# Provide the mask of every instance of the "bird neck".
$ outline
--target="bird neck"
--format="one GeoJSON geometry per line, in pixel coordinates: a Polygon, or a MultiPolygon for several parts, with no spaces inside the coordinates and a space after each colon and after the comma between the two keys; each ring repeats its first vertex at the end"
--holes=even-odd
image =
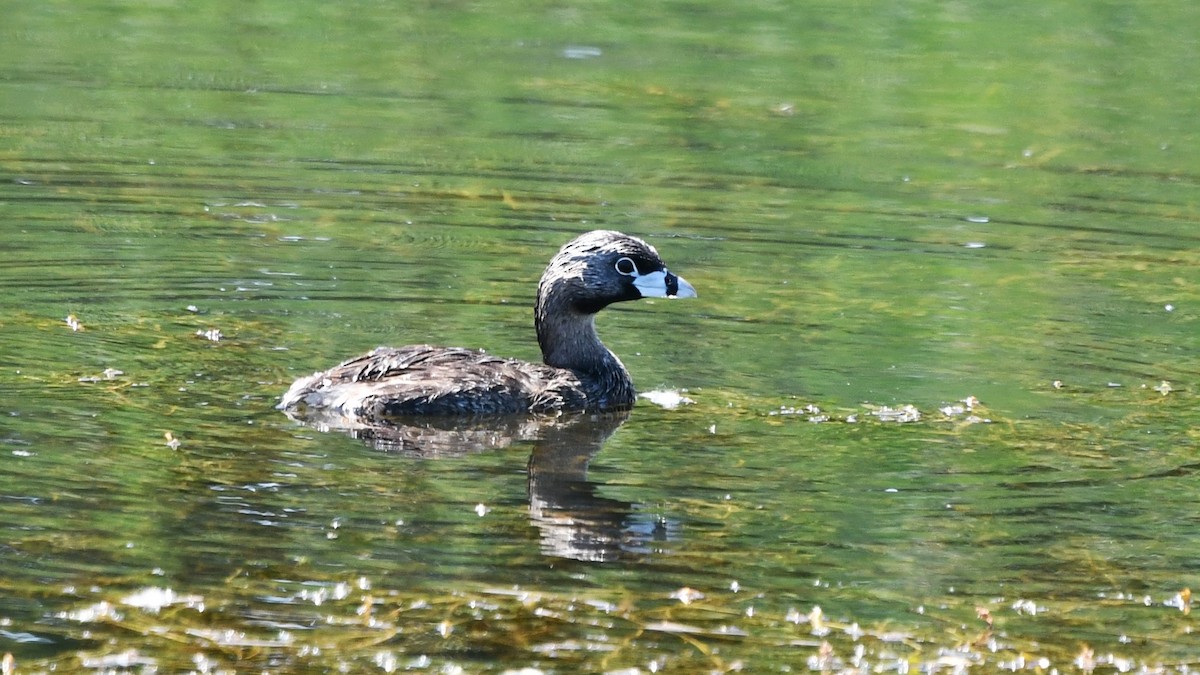
{"type": "Polygon", "coordinates": [[[561,294],[541,293],[535,311],[535,325],[544,363],[553,367],[567,369],[592,379],[615,379],[626,383],[631,379],[622,363],[601,341],[595,329],[594,314],[578,312],[561,294]]]}

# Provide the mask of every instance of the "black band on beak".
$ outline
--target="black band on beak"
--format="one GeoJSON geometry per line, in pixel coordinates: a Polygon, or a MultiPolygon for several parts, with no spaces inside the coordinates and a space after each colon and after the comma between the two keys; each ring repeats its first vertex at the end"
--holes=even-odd
{"type": "Polygon", "coordinates": [[[678,277],[671,273],[667,272],[665,276],[665,282],[668,297],[677,296],[679,290],[678,277]]]}

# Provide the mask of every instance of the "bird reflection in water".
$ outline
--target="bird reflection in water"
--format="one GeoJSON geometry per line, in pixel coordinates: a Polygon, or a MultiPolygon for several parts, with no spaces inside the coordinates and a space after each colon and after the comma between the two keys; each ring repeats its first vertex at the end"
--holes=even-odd
{"type": "Polygon", "coordinates": [[[430,459],[454,457],[506,448],[516,443],[533,443],[528,465],[528,490],[530,521],[539,531],[543,555],[598,563],[650,552],[653,541],[669,538],[669,524],[657,519],[650,522],[635,513],[634,504],[598,495],[602,486],[588,479],[589,463],[608,438],[629,418],[629,411],[598,413],[574,413],[551,416],[456,417],[418,416],[392,418],[371,426],[348,424],[346,419],[318,419],[288,415],[322,431],[343,430],[377,450],[413,458],[430,459]]]}

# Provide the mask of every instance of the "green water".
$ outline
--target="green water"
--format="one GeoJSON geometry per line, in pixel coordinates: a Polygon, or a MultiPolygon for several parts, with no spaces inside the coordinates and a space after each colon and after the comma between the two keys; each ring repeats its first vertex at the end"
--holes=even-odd
{"type": "Polygon", "coordinates": [[[19,670],[578,672],[1059,670],[1196,669],[1200,661],[1186,589],[1198,587],[1197,492],[1200,266],[1200,4],[1161,2],[786,4],[705,3],[42,3],[6,8],[0,30],[0,647],[19,670]],[[272,408],[291,380],[380,344],[444,343],[536,360],[530,308],[538,274],[560,244],[596,226],[641,234],[700,292],[697,300],[631,302],[601,314],[599,329],[642,389],[681,392],[694,402],[672,410],[644,400],[625,418],[410,429],[405,442],[355,438],[297,425],[272,408]],[[904,423],[875,413],[909,405],[922,415],[904,423]],[[940,412],[973,395],[974,410],[940,412]]]}

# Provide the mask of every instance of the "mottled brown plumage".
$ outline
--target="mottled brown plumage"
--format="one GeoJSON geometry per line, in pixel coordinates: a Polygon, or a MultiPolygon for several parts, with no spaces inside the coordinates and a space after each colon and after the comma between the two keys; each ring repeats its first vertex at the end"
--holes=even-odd
{"type": "Polygon", "coordinates": [[[617,410],[631,407],[636,397],[632,381],[621,361],[601,343],[594,326],[594,314],[610,303],[647,297],[695,297],[695,292],[687,282],[667,271],[654,248],[637,238],[610,231],[592,231],[570,241],[554,257],[540,280],[535,308],[535,325],[545,364],[496,357],[475,350],[417,345],[394,348],[382,347],[325,371],[297,380],[281,400],[280,408],[322,419],[332,426],[370,425],[371,420],[400,415],[488,415],[590,410],[617,410]]]}

